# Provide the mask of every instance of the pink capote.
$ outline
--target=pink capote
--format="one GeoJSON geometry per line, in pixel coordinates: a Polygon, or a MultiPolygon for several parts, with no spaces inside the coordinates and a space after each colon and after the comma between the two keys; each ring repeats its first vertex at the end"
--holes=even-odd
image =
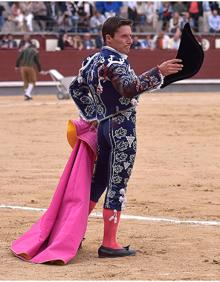
{"type": "Polygon", "coordinates": [[[81,119],[72,122],[75,126],[77,134],[77,139],[72,152],[64,170],[56,190],[49,207],[42,217],[23,235],[18,239],[12,242],[11,251],[17,256],[22,259],[35,263],[41,263],[55,261],[60,261],[66,264],[76,255],[80,244],[83,239],[87,226],[89,206],[91,181],[96,155],[96,130],[90,126],[91,125],[81,119]]]}

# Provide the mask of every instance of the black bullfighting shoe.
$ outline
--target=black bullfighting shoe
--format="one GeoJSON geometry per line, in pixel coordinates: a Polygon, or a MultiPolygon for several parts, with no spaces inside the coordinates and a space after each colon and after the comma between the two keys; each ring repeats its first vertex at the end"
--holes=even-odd
{"type": "Polygon", "coordinates": [[[120,249],[114,249],[102,246],[98,249],[98,252],[99,258],[114,258],[128,256],[134,256],[136,253],[136,251],[128,248],[131,246],[122,247],[124,248],[120,249]]]}
{"type": "Polygon", "coordinates": [[[27,101],[34,99],[33,98],[29,96],[25,95],[24,96],[24,100],[27,101]]]}

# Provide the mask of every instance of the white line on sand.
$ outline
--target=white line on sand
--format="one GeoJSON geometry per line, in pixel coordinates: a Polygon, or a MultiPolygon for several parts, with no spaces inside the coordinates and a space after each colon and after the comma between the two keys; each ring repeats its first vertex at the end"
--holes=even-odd
{"type": "Polygon", "coordinates": [[[30,101],[14,103],[10,102],[4,103],[0,103],[0,108],[10,108],[14,109],[16,107],[20,107],[18,106],[24,107],[29,106],[27,107],[34,106],[57,105],[62,105],[71,104],[71,100],[66,100],[62,101],[58,100],[56,101],[46,102],[34,102],[30,101]]]}
{"type": "MultiPolygon", "coordinates": [[[[144,221],[155,222],[162,222],[174,224],[182,224],[197,225],[216,226],[220,226],[220,221],[216,221],[212,220],[213,221],[197,220],[182,220],[174,218],[156,217],[152,217],[128,215],[123,214],[125,215],[121,215],[122,220],[123,219],[134,220],[144,221]]],[[[35,211],[44,212],[47,210],[43,208],[25,207],[20,206],[4,205],[0,205],[0,208],[7,209],[17,209],[29,211],[35,211]]],[[[102,217],[102,213],[98,212],[94,212],[89,216],[96,218],[100,218],[102,217]]]]}

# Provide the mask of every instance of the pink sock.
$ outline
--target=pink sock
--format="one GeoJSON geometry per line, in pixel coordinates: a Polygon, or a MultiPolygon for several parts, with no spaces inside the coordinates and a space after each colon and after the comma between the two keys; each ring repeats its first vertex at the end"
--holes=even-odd
{"type": "Polygon", "coordinates": [[[104,230],[104,233],[102,245],[105,247],[116,249],[122,249],[123,247],[118,243],[117,242],[117,237],[116,239],[118,227],[120,219],[120,216],[121,212],[119,211],[107,209],[103,209],[104,230]]]}

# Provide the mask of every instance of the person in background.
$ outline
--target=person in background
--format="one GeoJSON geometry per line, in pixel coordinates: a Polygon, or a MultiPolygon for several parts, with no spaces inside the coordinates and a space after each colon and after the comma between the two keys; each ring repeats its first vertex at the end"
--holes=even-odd
{"type": "Polygon", "coordinates": [[[0,5],[0,33],[1,31],[5,21],[4,16],[5,9],[4,6],[0,5]]]}
{"type": "Polygon", "coordinates": [[[162,14],[161,12],[162,23],[163,21],[162,26],[164,27],[165,25],[166,27],[169,22],[172,16],[172,12],[173,12],[171,3],[169,2],[161,2],[162,7],[161,8],[162,12],[161,10],[162,14]]]}
{"type": "Polygon", "coordinates": [[[57,44],[57,49],[59,50],[63,50],[64,49],[64,45],[65,37],[67,38],[67,34],[65,35],[66,34],[62,32],[60,33],[59,34],[57,44]]]}
{"type": "Polygon", "coordinates": [[[83,49],[83,45],[81,37],[79,35],[75,35],[74,37],[73,35],[73,48],[76,50],[82,50],[83,49]]]}
{"type": "Polygon", "coordinates": [[[112,16],[119,15],[120,13],[121,7],[123,6],[123,2],[119,1],[97,1],[96,4],[96,10],[98,10],[107,18],[111,17],[112,16]]]}
{"type": "Polygon", "coordinates": [[[167,35],[165,30],[162,30],[158,33],[160,34],[155,35],[152,40],[154,50],[155,48],[160,49],[168,49],[168,46],[170,38],[169,35],[167,35]]]}
{"type": "Polygon", "coordinates": [[[168,43],[168,49],[177,50],[178,50],[180,44],[181,38],[181,33],[180,29],[177,29],[174,35],[172,36],[174,37],[171,37],[168,43]]]}
{"type": "Polygon", "coordinates": [[[2,48],[9,49],[13,49],[17,48],[17,42],[16,42],[11,34],[7,34],[9,35],[4,35],[1,41],[0,47],[2,48]]]}
{"type": "Polygon", "coordinates": [[[26,30],[28,32],[32,32],[34,31],[33,24],[33,20],[34,16],[32,12],[31,13],[30,4],[29,2],[28,5],[27,5],[25,10],[24,11],[24,18],[26,30]]]}
{"type": "Polygon", "coordinates": [[[9,49],[14,49],[18,47],[18,45],[12,34],[8,34],[7,47],[9,49]]]}
{"type": "Polygon", "coordinates": [[[25,34],[24,35],[22,40],[21,38],[21,40],[18,47],[19,51],[21,51],[26,48],[30,46],[31,44],[32,46],[32,42],[30,36],[31,35],[25,34]]]}
{"type": "Polygon", "coordinates": [[[180,30],[181,24],[182,20],[183,22],[182,18],[178,12],[174,12],[171,19],[169,20],[169,24],[168,29],[170,33],[175,33],[179,28],[180,30]]]}
{"type": "Polygon", "coordinates": [[[39,60],[38,52],[34,44],[31,45],[22,50],[17,59],[16,64],[15,70],[20,69],[21,76],[24,84],[24,100],[27,101],[32,100],[32,96],[31,94],[36,82],[37,78],[36,68],[42,75],[45,72],[41,71],[41,66],[39,60]]]}
{"type": "Polygon", "coordinates": [[[59,11],[58,3],[53,1],[48,1],[44,3],[46,4],[45,5],[47,10],[47,17],[46,30],[50,31],[54,31],[57,26],[58,15],[59,11]]]}
{"type": "Polygon", "coordinates": [[[192,19],[191,26],[193,28],[195,32],[199,32],[199,18],[202,14],[202,2],[200,1],[190,1],[192,2],[188,2],[188,11],[190,14],[190,18],[192,19]]]}
{"type": "Polygon", "coordinates": [[[95,49],[95,44],[91,37],[92,36],[88,33],[85,33],[83,36],[83,48],[88,50],[89,49],[95,49]]]}
{"type": "Polygon", "coordinates": [[[137,4],[136,8],[137,12],[137,23],[138,31],[141,32],[145,32],[146,30],[145,31],[146,23],[146,18],[147,10],[146,12],[147,3],[143,1],[138,1],[137,4]]]}
{"type": "Polygon", "coordinates": [[[34,20],[38,25],[38,27],[40,31],[44,31],[46,26],[48,17],[47,13],[47,9],[45,3],[42,1],[32,1],[30,2],[30,6],[29,8],[32,14],[33,14],[34,20]]]}
{"type": "Polygon", "coordinates": [[[94,15],[90,18],[89,23],[91,31],[91,32],[96,33],[100,32],[102,26],[106,19],[104,15],[102,15],[97,9],[94,13],[94,15]]]}
{"type": "Polygon", "coordinates": [[[58,42],[58,46],[60,50],[68,49],[73,48],[73,44],[71,44],[70,34],[69,36],[68,33],[61,33],[59,36],[58,42]]]}
{"type": "Polygon", "coordinates": [[[137,2],[135,1],[128,1],[127,4],[127,9],[128,19],[132,21],[133,23],[133,30],[136,31],[136,26],[138,22],[137,6],[137,2]]]}
{"type": "Polygon", "coordinates": [[[152,39],[150,34],[149,34],[143,39],[142,39],[140,43],[141,43],[141,49],[150,49],[152,50],[153,48],[152,39]]]}
{"type": "Polygon", "coordinates": [[[212,12],[212,13],[209,17],[208,21],[209,25],[209,31],[212,33],[219,33],[220,31],[220,16],[218,15],[218,11],[214,9],[212,12]]]}
{"type": "Polygon", "coordinates": [[[185,12],[183,13],[182,14],[182,20],[180,24],[180,30],[182,31],[186,23],[189,23],[191,27],[192,24],[193,26],[192,19],[191,20],[190,16],[189,12],[185,12]]]}
{"type": "Polygon", "coordinates": [[[171,2],[173,3],[172,7],[173,13],[177,12],[181,15],[183,15],[181,14],[187,11],[187,9],[186,2],[177,1],[175,2],[171,2]]]}
{"type": "Polygon", "coordinates": [[[134,36],[133,41],[133,43],[131,45],[131,49],[140,49],[141,48],[141,44],[139,40],[138,36],[134,36]]]}
{"type": "Polygon", "coordinates": [[[20,3],[16,2],[14,2],[11,7],[11,13],[8,17],[8,21],[11,21],[14,25],[15,31],[21,32],[25,32],[25,25],[24,18],[24,14],[20,6],[20,3]]]}
{"type": "Polygon", "coordinates": [[[7,48],[7,39],[8,41],[7,35],[3,35],[0,41],[0,48],[7,48]]]}
{"type": "Polygon", "coordinates": [[[101,35],[100,32],[97,34],[96,33],[94,40],[95,38],[95,48],[100,49],[103,45],[104,43],[101,35]]]}
{"type": "Polygon", "coordinates": [[[203,14],[203,32],[209,32],[209,18],[211,14],[211,9],[209,1],[204,1],[202,2],[203,14]]]}

